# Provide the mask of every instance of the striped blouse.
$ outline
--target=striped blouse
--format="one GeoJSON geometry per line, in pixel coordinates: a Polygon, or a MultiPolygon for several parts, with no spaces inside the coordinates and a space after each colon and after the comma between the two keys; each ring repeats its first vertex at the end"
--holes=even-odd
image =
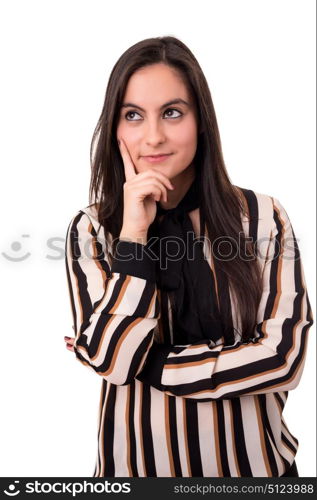
{"type": "MultiPolygon", "coordinates": [[[[224,345],[224,338],[215,343],[208,339],[189,345],[174,345],[171,304],[168,296],[161,295],[155,280],[155,262],[146,252],[138,259],[141,243],[120,240],[118,247],[129,251],[129,260],[120,260],[118,248],[115,256],[111,255],[111,237],[98,222],[95,205],[90,205],[77,212],[70,222],[67,231],[65,250],[66,268],[75,336],[74,349],[76,359],[102,378],[96,438],[98,446],[93,477],[279,477],[293,464],[298,447],[298,441],[286,424],[282,413],[290,390],[295,389],[300,381],[306,357],[308,334],[313,318],[296,238],[288,214],[277,198],[242,188],[248,212],[253,218],[240,216],[245,234],[257,241],[256,254],[262,271],[263,291],[257,315],[257,322],[253,340],[242,342],[239,316],[231,290],[229,291],[235,340],[232,345],[224,345]]],[[[216,282],[217,298],[220,284],[215,272],[213,256],[205,240],[202,247],[216,282]]],[[[199,233],[199,208],[189,213],[197,237],[199,233]]]]}

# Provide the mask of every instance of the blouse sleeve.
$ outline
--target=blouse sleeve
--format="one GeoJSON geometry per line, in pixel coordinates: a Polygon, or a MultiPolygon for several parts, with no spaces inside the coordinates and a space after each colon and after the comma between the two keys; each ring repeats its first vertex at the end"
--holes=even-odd
{"type": "Polygon", "coordinates": [[[117,250],[118,260],[115,255],[111,265],[105,248],[97,238],[96,232],[89,216],[81,210],[68,225],[65,247],[65,264],[75,333],[74,350],[77,360],[113,384],[122,385],[130,383],[142,368],[147,354],[153,342],[154,329],[159,317],[159,308],[154,270],[149,257],[145,256],[142,261],[134,258],[132,264],[127,258],[127,250],[132,249],[135,255],[144,245],[119,239],[117,250]],[[120,254],[122,261],[122,269],[118,264],[120,254]]]}
{"type": "Polygon", "coordinates": [[[231,346],[217,345],[206,339],[195,345],[166,346],[155,342],[150,349],[144,368],[136,378],[172,395],[203,401],[237,397],[238,396],[291,390],[297,387],[303,370],[307,347],[308,331],[313,322],[312,312],[307,292],[304,274],[296,238],[289,217],[278,199],[272,198],[273,206],[273,216],[271,238],[263,272],[263,291],[258,311],[254,339],[247,342],[237,341],[231,346]]]}

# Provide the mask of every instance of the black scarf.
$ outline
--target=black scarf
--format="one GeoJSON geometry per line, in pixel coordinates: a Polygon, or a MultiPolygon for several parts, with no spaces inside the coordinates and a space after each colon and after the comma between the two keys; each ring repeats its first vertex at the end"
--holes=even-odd
{"type": "MultiPolygon", "coordinates": [[[[210,339],[214,342],[224,335],[218,308],[213,274],[207,260],[204,256],[201,239],[196,238],[193,226],[188,213],[200,206],[199,181],[197,175],[186,193],[175,209],[163,209],[157,201],[157,211],[156,218],[150,226],[148,232],[148,245],[153,237],[159,237],[155,244],[152,239],[151,251],[153,250],[157,258],[156,263],[156,281],[161,293],[168,293],[171,301],[173,314],[173,330],[174,336],[173,343],[181,345],[198,343],[204,339],[210,339]],[[162,221],[158,220],[159,215],[164,215],[162,221]]],[[[200,209],[201,228],[204,229],[204,220],[200,209]]]]}

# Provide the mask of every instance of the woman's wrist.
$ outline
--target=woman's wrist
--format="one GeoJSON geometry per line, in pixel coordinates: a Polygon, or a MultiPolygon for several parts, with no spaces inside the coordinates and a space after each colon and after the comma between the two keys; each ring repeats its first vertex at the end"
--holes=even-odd
{"type": "Polygon", "coordinates": [[[146,245],[147,243],[147,233],[134,233],[130,231],[123,229],[122,229],[119,235],[119,240],[124,240],[139,243],[146,245]]]}

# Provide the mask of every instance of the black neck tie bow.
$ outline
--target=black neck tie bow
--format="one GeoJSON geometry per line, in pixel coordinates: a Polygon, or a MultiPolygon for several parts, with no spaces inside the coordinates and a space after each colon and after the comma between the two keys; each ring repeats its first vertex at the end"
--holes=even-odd
{"type": "Polygon", "coordinates": [[[166,210],[157,203],[157,216],[149,228],[148,235],[148,244],[152,237],[158,237],[151,247],[157,257],[156,264],[156,279],[158,288],[169,295],[171,301],[173,316],[173,338],[174,344],[193,344],[208,339],[215,341],[223,336],[223,330],[219,311],[217,306],[217,302],[214,278],[212,271],[204,255],[201,239],[196,237],[192,223],[188,213],[200,206],[199,182],[196,176],[185,195],[176,207],[166,210]],[[162,220],[157,219],[163,214],[162,220]]]}

